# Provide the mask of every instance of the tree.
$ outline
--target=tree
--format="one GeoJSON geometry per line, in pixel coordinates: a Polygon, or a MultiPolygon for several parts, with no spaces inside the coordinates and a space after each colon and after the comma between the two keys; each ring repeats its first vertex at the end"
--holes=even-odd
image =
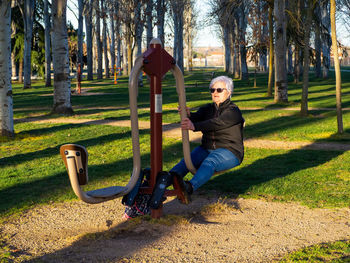
{"type": "Polygon", "coordinates": [[[321,1],[320,5],[321,11],[322,26],[324,29],[323,33],[321,33],[322,45],[322,50],[323,58],[322,56],[323,74],[323,78],[326,79],[329,77],[330,61],[330,50],[332,42],[331,41],[331,29],[330,14],[329,1],[321,1]]]}
{"type": "Polygon", "coordinates": [[[110,30],[111,34],[110,51],[111,62],[111,66],[113,70],[113,74],[115,73],[114,70],[114,66],[116,65],[115,56],[115,18],[115,6],[113,2],[111,2],[109,3],[109,7],[110,13],[109,11],[110,19],[110,30]]]}
{"type": "Polygon", "coordinates": [[[77,62],[79,66],[79,64],[81,65],[81,69],[83,69],[83,16],[84,4],[83,0],[78,0],[78,34],[77,32],[78,38],[78,43],[77,62]]]}
{"type": "Polygon", "coordinates": [[[316,3],[315,12],[315,55],[316,59],[315,64],[315,75],[317,78],[321,78],[322,77],[322,73],[321,64],[322,63],[321,58],[321,45],[322,47],[321,38],[321,33],[322,29],[321,24],[321,15],[319,3],[316,3]]]}
{"type": "Polygon", "coordinates": [[[120,9],[119,0],[117,0],[115,3],[116,24],[116,30],[117,48],[117,68],[121,68],[122,63],[121,58],[122,60],[121,53],[121,24],[120,13],[120,9]]]}
{"type": "Polygon", "coordinates": [[[108,78],[110,77],[109,72],[109,61],[108,57],[107,38],[107,23],[106,18],[107,20],[107,14],[105,10],[105,5],[106,5],[105,1],[101,0],[101,10],[103,25],[102,40],[103,46],[103,50],[105,66],[105,77],[108,78]]]}
{"type": "Polygon", "coordinates": [[[310,35],[312,23],[312,17],[314,6],[313,1],[315,0],[306,0],[306,2],[307,6],[305,6],[306,12],[306,17],[304,25],[305,30],[304,35],[304,52],[303,83],[301,102],[301,115],[303,116],[307,116],[308,112],[308,97],[309,79],[310,53],[309,49],[310,41],[310,35]]]}
{"type": "Polygon", "coordinates": [[[31,56],[32,38],[34,10],[34,0],[25,0],[24,4],[24,8],[22,10],[21,8],[24,22],[24,28],[25,28],[24,32],[25,36],[24,45],[24,84],[23,89],[31,88],[31,56]]]}
{"type": "Polygon", "coordinates": [[[341,102],[341,76],[339,60],[338,51],[337,41],[335,16],[336,8],[335,0],[330,0],[330,14],[331,28],[332,48],[333,52],[334,64],[336,79],[336,100],[337,122],[337,128],[339,134],[343,133],[342,109],[341,102]]]}
{"type": "Polygon", "coordinates": [[[1,136],[14,137],[13,111],[12,86],[11,83],[11,1],[0,1],[0,134],[1,136]]]}
{"type": "Polygon", "coordinates": [[[12,40],[11,44],[12,48],[12,53],[14,54],[15,62],[18,66],[18,81],[19,83],[23,83],[23,71],[24,49],[24,24],[21,13],[20,8],[18,5],[14,5],[11,10],[12,23],[11,28],[12,26],[12,36],[11,34],[12,40]]]}
{"type": "Polygon", "coordinates": [[[46,88],[51,86],[51,43],[50,38],[51,22],[51,18],[48,9],[49,9],[49,5],[48,0],[44,0],[44,13],[45,33],[45,81],[46,79],[45,84],[46,88]]]}
{"type": "MultiPolygon", "coordinates": [[[[147,34],[146,38],[147,42],[147,48],[149,47],[150,43],[153,38],[153,0],[147,0],[146,15],[146,22],[147,34]]],[[[164,46],[164,44],[162,41],[162,45],[164,46]]]]}
{"type": "Polygon", "coordinates": [[[86,37],[87,57],[87,80],[93,80],[93,61],[92,42],[92,27],[93,29],[92,20],[92,1],[94,0],[88,0],[85,2],[84,9],[85,22],[86,32],[86,37]]]}
{"type": "Polygon", "coordinates": [[[100,0],[96,0],[93,2],[95,3],[94,8],[95,6],[96,23],[95,27],[96,27],[95,31],[95,35],[97,51],[97,79],[101,79],[103,78],[102,73],[102,50],[101,33],[101,29],[100,20],[101,16],[100,5],[100,0]]]}
{"type": "Polygon", "coordinates": [[[183,56],[183,35],[184,15],[183,17],[185,7],[188,3],[187,0],[175,0],[170,2],[170,4],[172,15],[172,19],[174,27],[174,33],[173,56],[177,64],[182,71],[183,72],[184,71],[183,56]]]}
{"type": "Polygon", "coordinates": [[[288,86],[287,80],[286,57],[286,27],[285,4],[285,0],[281,0],[279,1],[274,1],[275,30],[275,102],[288,102],[288,86]]]}
{"type": "Polygon", "coordinates": [[[274,33],[273,22],[273,3],[269,2],[268,20],[269,24],[269,62],[268,83],[267,96],[270,97],[272,97],[272,85],[273,81],[272,80],[273,76],[274,58],[274,40],[273,42],[274,37],[272,36],[274,36],[273,31],[274,33]]]}
{"type": "Polygon", "coordinates": [[[165,18],[164,20],[166,9],[166,0],[156,0],[157,2],[156,6],[157,14],[157,37],[160,39],[163,46],[165,45],[164,28],[164,24],[165,18]]]}
{"type": "Polygon", "coordinates": [[[237,29],[236,37],[238,37],[239,50],[240,58],[240,79],[245,80],[249,78],[247,62],[246,60],[247,56],[247,49],[246,47],[247,45],[245,37],[246,33],[247,23],[248,5],[245,1],[241,1],[238,6],[234,16],[235,18],[236,24],[235,26],[237,29]]]}
{"type": "Polygon", "coordinates": [[[67,0],[52,0],[52,15],[53,19],[52,40],[53,70],[54,68],[54,95],[53,100],[54,100],[52,112],[60,114],[72,114],[73,112],[70,99],[71,99],[70,74],[69,60],[68,41],[68,34],[67,29],[66,16],[67,0]]]}

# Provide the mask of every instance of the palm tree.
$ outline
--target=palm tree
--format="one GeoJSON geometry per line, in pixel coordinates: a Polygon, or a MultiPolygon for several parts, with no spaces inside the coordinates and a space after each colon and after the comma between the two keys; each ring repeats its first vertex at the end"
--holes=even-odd
{"type": "Polygon", "coordinates": [[[13,113],[12,84],[11,86],[11,1],[1,1],[0,4],[0,65],[0,135],[10,137],[14,136],[13,113]]]}

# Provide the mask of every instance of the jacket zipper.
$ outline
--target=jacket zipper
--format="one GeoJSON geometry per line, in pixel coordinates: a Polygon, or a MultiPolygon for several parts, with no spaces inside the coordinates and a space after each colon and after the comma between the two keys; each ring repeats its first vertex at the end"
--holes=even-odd
{"type": "MultiPolygon", "coordinates": [[[[215,136],[215,132],[214,130],[212,137],[213,143],[212,147],[213,145],[213,149],[216,149],[215,136]]],[[[215,112],[214,117],[218,117],[219,113],[218,115],[219,112],[219,109],[215,108],[215,112]]]]}

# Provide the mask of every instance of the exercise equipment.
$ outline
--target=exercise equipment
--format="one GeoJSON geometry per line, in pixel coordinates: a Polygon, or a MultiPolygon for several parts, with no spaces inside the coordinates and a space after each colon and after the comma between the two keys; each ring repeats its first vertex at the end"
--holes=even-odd
{"type": "MultiPolygon", "coordinates": [[[[151,121],[151,167],[149,185],[145,187],[140,186],[140,192],[145,193],[152,194],[156,183],[158,173],[162,171],[162,102],[161,81],[163,76],[171,69],[176,81],[176,90],[179,97],[180,112],[181,120],[187,117],[186,108],[186,99],[183,74],[173,59],[162,47],[159,39],[153,39],[148,50],[135,60],[134,66],[129,77],[129,96],[133,160],[133,166],[131,178],[126,186],[113,186],[86,192],[82,190],[81,185],[88,184],[88,153],[84,146],[73,144],[62,145],[60,149],[60,153],[68,172],[70,182],[74,192],[78,198],[87,203],[94,204],[103,202],[126,195],[140,182],[141,166],[137,101],[138,89],[138,78],[142,69],[150,77],[151,85],[150,95],[151,121]]],[[[187,167],[191,173],[195,174],[196,170],[191,160],[190,153],[189,135],[187,130],[182,130],[182,138],[184,159],[187,167]]],[[[175,195],[184,203],[188,202],[180,189],[179,178],[173,178],[174,190],[166,190],[164,194],[168,196],[175,195]]],[[[160,205],[159,209],[152,212],[152,217],[160,217],[162,213],[160,205]]]]}

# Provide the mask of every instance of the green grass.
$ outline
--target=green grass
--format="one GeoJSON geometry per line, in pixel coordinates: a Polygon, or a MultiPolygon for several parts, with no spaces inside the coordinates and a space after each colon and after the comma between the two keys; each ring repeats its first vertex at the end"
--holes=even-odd
{"type": "MultiPolygon", "coordinates": [[[[16,139],[0,138],[0,198],[5,201],[0,204],[0,215],[12,214],[37,204],[74,199],[63,164],[58,154],[59,146],[65,143],[78,143],[87,147],[90,155],[89,164],[90,183],[86,188],[91,189],[108,185],[125,183],[130,175],[132,155],[131,151],[130,128],[69,124],[44,124],[15,122],[16,139]]],[[[274,200],[297,201],[313,207],[342,207],[349,203],[350,198],[346,189],[349,185],[349,153],[339,151],[281,150],[247,148],[244,163],[238,168],[213,178],[211,184],[206,185],[206,189],[220,189],[224,192],[249,197],[264,197],[274,200]]],[[[346,143],[350,142],[350,111],[344,111],[343,118],[345,133],[341,135],[336,135],[336,118],[334,109],[334,79],[320,80],[310,77],[310,107],[322,107],[328,109],[312,110],[308,117],[301,117],[298,110],[301,90],[300,84],[289,83],[289,103],[284,105],[275,105],[272,98],[266,97],[267,74],[258,74],[257,88],[252,88],[253,80],[245,81],[235,80],[235,88],[233,99],[241,109],[246,120],[245,137],[272,140],[291,141],[322,142],[328,141],[346,143]]],[[[128,77],[120,77],[116,85],[112,79],[93,81],[84,81],[82,87],[88,92],[99,93],[93,96],[72,96],[72,105],[76,111],[72,118],[83,119],[129,120],[128,99],[128,77]]],[[[19,84],[13,84],[15,121],[27,117],[48,118],[67,118],[64,116],[50,115],[53,88],[45,88],[43,81],[34,81],[32,89],[23,90],[19,84]]],[[[210,102],[208,87],[210,80],[208,72],[198,70],[184,74],[188,106],[194,108],[210,102]]],[[[163,122],[169,123],[180,122],[176,107],[178,99],[172,75],[168,73],[162,81],[163,101],[163,122]]],[[[170,169],[181,157],[181,141],[164,138],[164,169],[170,169]]],[[[149,121],[149,85],[144,80],[144,87],[140,88],[138,98],[140,120],[149,121]]],[[[140,135],[144,166],[149,166],[149,131],[141,130],[140,135]]],[[[346,72],[343,76],[343,105],[349,105],[350,99],[347,95],[350,91],[350,74],[346,72]]],[[[216,76],[224,73],[219,70],[216,76]]]]}
{"type": "MultiPolygon", "coordinates": [[[[16,135],[14,139],[0,138],[0,210],[0,221],[11,215],[17,215],[25,209],[54,202],[77,200],[71,189],[67,174],[59,153],[59,146],[66,143],[76,143],[86,146],[89,152],[89,183],[85,188],[92,189],[114,185],[123,185],[128,181],[132,168],[132,155],[130,133],[130,128],[95,125],[34,123],[30,122],[19,122],[23,118],[67,118],[67,116],[51,115],[53,88],[46,88],[43,81],[33,81],[33,89],[23,90],[20,84],[13,83],[15,128],[16,135]]],[[[207,184],[203,186],[203,192],[220,189],[223,196],[239,196],[249,198],[262,198],[275,201],[294,201],[310,207],[349,207],[350,199],[350,153],[341,151],[314,151],[306,149],[286,150],[246,148],[244,163],[241,166],[216,176],[207,184]]],[[[341,135],[336,134],[335,95],[334,77],[328,80],[320,80],[310,76],[309,107],[326,109],[310,110],[309,117],[301,117],[299,113],[301,93],[301,84],[288,83],[289,104],[275,104],[272,98],[266,97],[267,74],[259,74],[257,80],[257,88],[253,88],[253,79],[246,81],[235,80],[235,91],[232,99],[241,108],[246,121],[245,138],[276,140],[288,142],[297,141],[350,143],[350,110],[344,111],[343,120],[345,133],[341,135]]],[[[113,84],[113,80],[83,81],[82,88],[98,94],[93,96],[81,96],[73,95],[71,100],[76,114],[68,118],[85,119],[129,120],[128,99],[128,77],[120,77],[117,85],[113,84]]],[[[198,70],[185,74],[185,82],[188,107],[195,108],[210,102],[208,87],[210,81],[208,72],[198,70]]],[[[163,122],[170,123],[179,122],[179,116],[176,109],[178,100],[173,77],[168,73],[163,80],[163,122]]],[[[329,252],[322,252],[322,245],[295,253],[301,257],[306,257],[305,262],[318,262],[316,258],[329,254],[349,255],[349,241],[334,244],[340,247],[340,252],[330,244],[325,245],[329,252]]],[[[168,170],[182,158],[181,140],[163,138],[164,169],[168,170]]],[[[138,98],[139,120],[149,121],[149,86],[144,80],[144,87],[140,88],[138,98]]],[[[140,130],[142,167],[149,167],[150,151],[149,130],[140,130]]],[[[342,73],[343,108],[350,108],[350,73],[342,73]]],[[[11,257],[9,249],[0,243],[0,259],[11,257]]],[[[293,254],[285,262],[297,261],[293,254]]],[[[218,69],[216,76],[224,73],[218,69]]]]}
{"type": "Polygon", "coordinates": [[[324,243],[313,246],[308,247],[292,253],[284,257],[280,262],[286,262],[284,263],[293,262],[302,262],[306,263],[313,262],[313,263],[320,262],[326,262],[339,263],[350,262],[350,241],[339,241],[332,243],[324,243]]]}

